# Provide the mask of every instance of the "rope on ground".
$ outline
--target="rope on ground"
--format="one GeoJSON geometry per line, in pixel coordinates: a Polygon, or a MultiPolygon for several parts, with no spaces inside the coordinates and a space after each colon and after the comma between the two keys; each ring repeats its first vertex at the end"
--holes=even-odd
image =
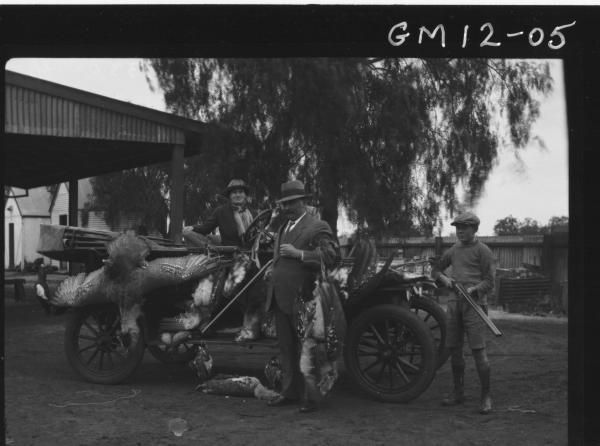
{"type": "Polygon", "coordinates": [[[97,405],[110,404],[122,399],[130,399],[135,397],[141,393],[141,390],[137,389],[132,389],[131,394],[117,397],[117,398],[108,401],[92,402],[71,402],[69,401],[63,404],[57,404],[49,403],[49,406],[53,407],[62,408],[73,406],[97,405]]]}
{"type": "Polygon", "coordinates": [[[523,409],[519,408],[522,406],[510,406],[508,407],[507,407],[506,411],[516,412],[525,413],[536,413],[538,412],[532,409],[523,409]]]}
{"type": "Polygon", "coordinates": [[[238,415],[245,417],[264,418],[268,415],[264,414],[255,414],[245,413],[234,411],[232,412],[238,415]]]}

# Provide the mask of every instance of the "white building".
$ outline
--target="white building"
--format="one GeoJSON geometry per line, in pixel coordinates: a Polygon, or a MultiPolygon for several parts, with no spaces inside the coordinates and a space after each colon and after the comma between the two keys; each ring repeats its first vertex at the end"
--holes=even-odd
{"type": "Polygon", "coordinates": [[[16,268],[23,269],[26,263],[33,263],[35,259],[41,257],[36,251],[40,234],[39,225],[51,223],[50,211],[51,195],[45,186],[43,187],[26,190],[11,188],[5,204],[5,248],[5,268],[10,269],[16,268]]]}
{"type": "MultiPolygon", "coordinates": [[[[78,180],[78,205],[77,226],[82,227],[104,230],[112,230],[105,221],[103,211],[93,211],[89,210],[92,200],[93,193],[91,183],[89,178],[78,180]]],[[[68,183],[61,183],[52,200],[50,207],[51,224],[56,225],[68,225],[68,208],[69,196],[68,183]]]]}
{"type": "MultiPolygon", "coordinates": [[[[61,183],[53,195],[48,191],[46,186],[28,190],[16,189],[12,190],[5,206],[5,268],[12,269],[16,267],[23,269],[26,262],[30,263],[42,256],[36,252],[40,234],[39,224],[69,225],[68,216],[68,206],[69,196],[68,183],[61,183]]],[[[78,205],[77,226],[87,228],[119,232],[123,232],[129,229],[137,230],[143,222],[142,217],[133,213],[122,215],[115,227],[110,227],[105,220],[103,210],[92,210],[93,189],[89,178],[78,180],[78,205]]],[[[61,269],[66,269],[68,265],[64,262],[52,261],[45,259],[44,263],[57,266],[61,269]]],[[[156,230],[151,230],[150,235],[161,236],[156,230]]]]}

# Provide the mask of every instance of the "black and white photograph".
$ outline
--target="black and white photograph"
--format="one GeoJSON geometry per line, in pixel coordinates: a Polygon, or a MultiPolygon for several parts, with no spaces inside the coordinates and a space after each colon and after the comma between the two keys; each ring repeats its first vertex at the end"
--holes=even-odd
{"type": "Polygon", "coordinates": [[[597,131],[588,112],[598,88],[588,91],[595,40],[587,41],[598,8],[419,6],[132,6],[0,8],[0,13],[15,30],[19,12],[32,12],[32,35],[17,33],[2,52],[4,83],[3,181],[4,187],[4,442],[13,445],[280,445],[417,445],[600,444],[589,428],[595,407],[583,382],[584,367],[599,363],[590,357],[590,288],[583,297],[583,221],[594,171],[582,166],[597,131]],[[36,40],[45,30],[56,29],[51,49],[36,40]]]}

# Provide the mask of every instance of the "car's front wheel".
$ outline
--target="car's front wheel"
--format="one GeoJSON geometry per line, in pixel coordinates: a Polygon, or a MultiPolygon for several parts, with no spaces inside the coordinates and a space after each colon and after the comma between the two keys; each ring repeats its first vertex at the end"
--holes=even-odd
{"type": "Polygon", "coordinates": [[[115,384],[121,382],[133,374],[143,357],[145,346],[143,330],[140,330],[139,339],[134,344],[128,335],[124,335],[121,331],[120,315],[116,305],[87,306],[76,310],[67,319],[65,334],[65,351],[69,362],[75,371],[82,377],[88,381],[101,384],[115,384]]]}

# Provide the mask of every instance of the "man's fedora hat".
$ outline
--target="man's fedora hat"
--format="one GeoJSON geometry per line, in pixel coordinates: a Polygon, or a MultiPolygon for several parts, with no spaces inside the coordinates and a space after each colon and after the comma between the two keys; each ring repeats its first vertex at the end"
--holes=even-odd
{"type": "Polygon", "coordinates": [[[480,220],[476,215],[471,212],[466,212],[459,215],[455,218],[451,224],[452,225],[454,226],[459,225],[464,225],[477,226],[480,224],[480,220]]]}
{"type": "Polygon", "coordinates": [[[224,192],[224,195],[228,197],[232,190],[237,189],[242,189],[247,193],[245,194],[249,194],[250,190],[248,186],[243,180],[239,179],[232,179],[229,183],[224,192]]]}
{"type": "Polygon", "coordinates": [[[307,194],[305,190],[304,184],[300,181],[296,180],[291,180],[293,181],[286,182],[281,185],[281,198],[276,203],[280,203],[297,199],[311,196],[311,194],[307,194]]]}

